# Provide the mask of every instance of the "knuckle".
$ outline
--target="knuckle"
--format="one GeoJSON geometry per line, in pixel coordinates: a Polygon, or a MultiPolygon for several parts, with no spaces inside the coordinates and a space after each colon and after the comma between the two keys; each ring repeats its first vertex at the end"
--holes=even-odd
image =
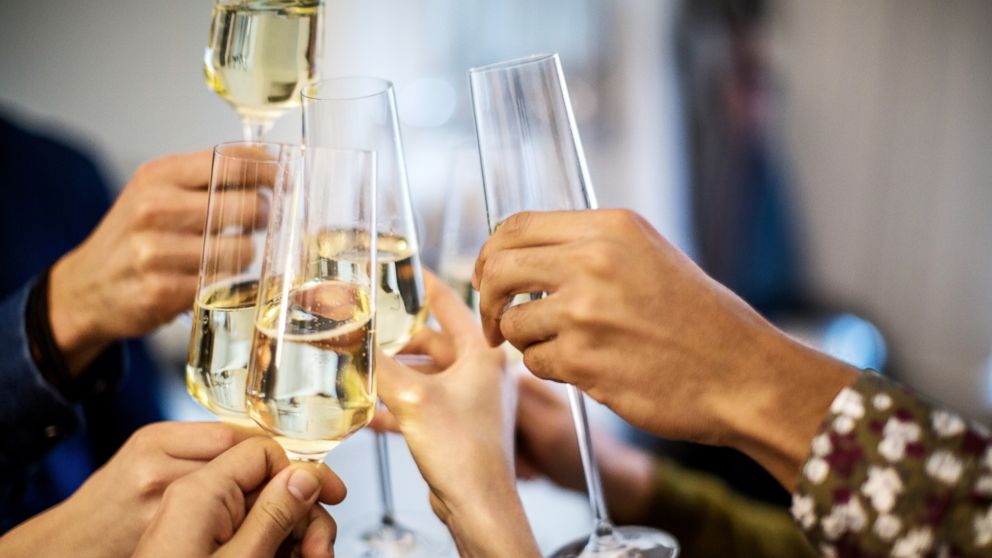
{"type": "Polygon", "coordinates": [[[597,276],[610,276],[614,275],[620,265],[621,254],[617,250],[618,246],[614,243],[602,240],[596,240],[590,242],[586,250],[586,256],[581,260],[586,270],[597,276]]]}
{"type": "Polygon", "coordinates": [[[597,309],[598,305],[592,296],[584,296],[573,300],[569,303],[564,313],[567,321],[573,325],[578,326],[588,326],[596,321],[599,313],[597,309]]]}
{"type": "Polygon", "coordinates": [[[154,223],[160,211],[160,205],[157,201],[146,196],[142,196],[133,202],[132,215],[135,222],[140,225],[146,226],[154,223]]]}
{"type": "Polygon", "coordinates": [[[135,484],[140,494],[149,495],[161,493],[170,486],[170,479],[163,469],[154,464],[146,462],[142,462],[135,468],[135,484]]]}
{"type": "Polygon", "coordinates": [[[548,379],[551,379],[550,370],[546,368],[546,363],[543,355],[536,348],[531,348],[523,351],[523,361],[528,370],[540,377],[548,379]]]}
{"type": "Polygon", "coordinates": [[[153,424],[141,427],[132,434],[128,444],[132,449],[142,453],[148,451],[154,450],[158,447],[159,425],[153,424]]]}
{"type": "Polygon", "coordinates": [[[265,519],[276,529],[282,532],[287,532],[292,529],[294,523],[294,519],[291,512],[275,502],[267,501],[260,506],[260,511],[265,519]]]}
{"type": "Polygon", "coordinates": [[[133,254],[133,264],[138,271],[147,271],[154,268],[157,257],[157,249],[152,240],[145,235],[133,235],[131,242],[131,247],[133,254]]]}
{"type": "Polygon", "coordinates": [[[133,182],[137,184],[143,184],[148,182],[158,171],[160,165],[158,160],[152,160],[140,164],[133,175],[133,182]]]}
{"type": "Polygon", "coordinates": [[[486,260],[482,274],[482,280],[483,284],[489,284],[498,278],[506,267],[506,261],[508,257],[506,252],[497,252],[490,255],[486,260]]]}
{"type": "Polygon", "coordinates": [[[611,226],[625,228],[638,223],[639,216],[633,210],[622,208],[618,209],[614,209],[606,210],[604,215],[611,226]]]}
{"type": "Polygon", "coordinates": [[[503,222],[500,226],[500,230],[505,230],[505,234],[513,236],[522,233],[530,227],[534,219],[534,212],[527,211],[523,211],[512,215],[503,222]]]}
{"type": "Polygon", "coordinates": [[[417,408],[423,405],[428,405],[430,398],[430,391],[426,387],[419,383],[418,384],[412,385],[404,389],[402,395],[402,401],[413,408],[417,408]]]}
{"type": "Polygon", "coordinates": [[[512,342],[516,337],[519,327],[520,313],[516,311],[516,307],[512,307],[503,314],[499,321],[499,329],[504,338],[512,342]]]}
{"type": "Polygon", "coordinates": [[[216,447],[227,449],[237,444],[238,440],[235,432],[225,424],[219,422],[217,426],[210,435],[216,447]]]}

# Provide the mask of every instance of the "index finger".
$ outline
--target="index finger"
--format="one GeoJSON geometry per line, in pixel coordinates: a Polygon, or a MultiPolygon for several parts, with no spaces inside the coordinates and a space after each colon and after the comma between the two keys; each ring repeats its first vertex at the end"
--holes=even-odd
{"type": "Polygon", "coordinates": [[[162,451],[174,459],[207,460],[212,459],[234,446],[247,439],[266,434],[261,429],[237,426],[221,422],[163,422],[147,427],[159,441],[162,451]]]}
{"type": "Polygon", "coordinates": [[[212,163],[212,148],[189,153],[169,155],[146,163],[139,169],[139,173],[147,180],[167,182],[187,189],[205,189],[209,183],[212,163]]]}
{"type": "Polygon", "coordinates": [[[608,211],[592,210],[571,210],[569,211],[527,211],[514,214],[501,223],[483,245],[475,264],[472,280],[473,287],[480,291],[479,281],[487,259],[497,252],[510,249],[562,244],[587,236],[590,231],[590,220],[598,220],[605,216],[608,211]]]}
{"type": "MultiPolygon", "coordinates": [[[[193,474],[211,481],[226,480],[234,482],[245,495],[255,490],[291,463],[281,446],[270,438],[255,437],[244,441],[221,455],[193,474]]],[[[344,484],[329,468],[321,464],[311,466],[313,472],[322,479],[319,501],[332,504],[338,503],[345,497],[346,491],[344,484]]]]}

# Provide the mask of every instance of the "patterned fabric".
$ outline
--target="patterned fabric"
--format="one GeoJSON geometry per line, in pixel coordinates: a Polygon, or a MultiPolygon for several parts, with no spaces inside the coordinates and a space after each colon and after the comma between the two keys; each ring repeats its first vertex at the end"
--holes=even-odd
{"type": "Polygon", "coordinates": [[[988,428],[927,402],[901,386],[872,373],[863,374],[836,397],[811,446],[811,454],[804,465],[793,498],[792,515],[823,557],[964,558],[992,556],[992,450],[988,428]]]}

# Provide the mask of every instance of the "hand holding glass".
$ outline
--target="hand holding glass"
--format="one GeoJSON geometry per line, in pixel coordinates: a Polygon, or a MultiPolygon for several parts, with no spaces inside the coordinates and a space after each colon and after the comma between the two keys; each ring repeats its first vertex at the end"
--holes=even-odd
{"type": "MultiPolygon", "coordinates": [[[[483,177],[483,183],[490,229],[494,230],[510,215],[523,211],[573,210],[594,209],[597,207],[558,54],[534,56],[472,69],[469,73],[473,106],[483,177]]],[[[593,532],[589,537],[569,544],[554,554],[555,558],[674,558],[678,553],[678,544],[669,534],[643,527],[615,527],[609,519],[587,422],[584,396],[578,388],[568,385],[568,394],[585,474],[589,499],[594,518],[593,532]]],[[[541,298],[541,293],[518,293],[526,298],[541,298]]]]}

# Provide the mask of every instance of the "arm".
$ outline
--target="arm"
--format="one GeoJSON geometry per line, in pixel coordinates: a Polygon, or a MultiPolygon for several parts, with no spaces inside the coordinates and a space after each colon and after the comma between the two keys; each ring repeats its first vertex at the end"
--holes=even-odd
{"type": "Polygon", "coordinates": [[[0,471],[6,476],[15,468],[32,461],[50,448],[65,435],[72,432],[79,424],[71,402],[67,400],[52,386],[48,384],[36,366],[29,351],[29,344],[25,327],[25,316],[28,299],[33,285],[29,283],[0,302],[0,353],[3,357],[0,367],[0,390],[4,395],[4,404],[0,406],[0,471]]]}
{"type": "Polygon", "coordinates": [[[177,155],[146,164],[135,175],[105,217],[85,241],[57,261],[51,269],[0,302],[0,349],[5,358],[0,368],[0,383],[6,402],[0,410],[0,472],[31,462],[79,425],[73,404],[90,393],[111,388],[123,370],[124,353],[117,340],[145,334],[190,306],[195,288],[207,198],[204,188],[209,178],[210,153],[206,151],[187,155],[177,155]]]}
{"type": "Polygon", "coordinates": [[[270,558],[277,556],[291,534],[298,532],[299,554],[304,558],[332,558],[336,526],[328,512],[317,503],[338,504],[344,499],[346,491],[340,479],[323,464],[290,463],[283,449],[270,438],[256,437],[237,445],[200,469],[173,483],[166,492],[158,511],[143,535],[134,553],[134,557],[219,558],[270,558]]]}
{"type": "Polygon", "coordinates": [[[523,213],[512,217],[487,241],[477,263],[474,281],[480,288],[484,325],[491,344],[506,339],[523,351],[525,362],[536,375],[578,385],[632,423],[663,436],[736,447],[753,457],[795,494],[793,513],[823,555],[867,555],[922,556],[945,548],[951,555],[980,556],[992,551],[992,515],[989,511],[992,478],[986,429],[974,425],[946,435],[964,422],[954,414],[940,411],[884,380],[866,375],[798,343],[773,327],[735,295],[711,279],[632,211],[523,213]],[[512,293],[548,291],[548,298],[502,310],[512,293]],[[891,413],[866,421],[867,413],[891,413]]]}
{"type": "Polygon", "coordinates": [[[863,374],[841,392],[833,402],[813,441],[793,496],[793,516],[823,555],[948,556],[975,557],[992,554],[992,445],[987,427],[966,420],[956,413],[931,404],[905,388],[872,373],[863,374]]]}
{"type": "MultiPolygon", "coordinates": [[[[719,556],[725,558],[741,558],[759,556],[766,558],[810,558],[816,555],[786,510],[739,496],[714,477],[684,469],[674,463],[656,458],[606,432],[593,428],[594,444],[611,515],[620,524],[645,524],[666,530],[677,538],[686,556],[719,556]]],[[[567,406],[551,385],[531,377],[522,377],[520,381],[517,427],[517,470],[530,476],[545,475],[558,485],[574,490],[583,490],[582,470],[575,436],[567,406]]]]}
{"type": "Polygon", "coordinates": [[[67,500],[19,525],[0,538],[0,555],[13,557],[28,556],[76,556],[82,558],[113,558],[131,555],[139,539],[158,509],[166,489],[176,480],[197,471],[216,456],[259,432],[218,423],[160,423],[145,427],[135,433],[108,462],[96,472],[67,500]]]}
{"type": "Polygon", "coordinates": [[[835,395],[855,377],[857,370],[792,341],[726,288],[713,280],[634,212],[622,210],[520,213],[511,217],[487,240],[477,261],[473,282],[479,289],[483,325],[491,345],[506,339],[523,352],[528,370],[541,377],[576,385],[636,426],[664,437],[735,447],[750,455],[791,491],[813,435],[835,395]],[[546,291],[548,297],[505,309],[513,294],[546,291]]]}
{"type": "Polygon", "coordinates": [[[403,435],[422,474],[430,487],[431,505],[437,515],[449,528],[462,557],[536,557],[540,555],[516,489],[512,457],[516,390],[514,377],[505,370],[503,351],[487,347],[475,318],[454,292],[429,273],[426,282],[430,309],[442,327],[442,332],[424,329],[405,350],[409,352],[423,351],[432,357],[438,368],[425,373],[403,365],[380,354],[377,363],[379,394],[392,416],[388,418],[403,435]]]}

